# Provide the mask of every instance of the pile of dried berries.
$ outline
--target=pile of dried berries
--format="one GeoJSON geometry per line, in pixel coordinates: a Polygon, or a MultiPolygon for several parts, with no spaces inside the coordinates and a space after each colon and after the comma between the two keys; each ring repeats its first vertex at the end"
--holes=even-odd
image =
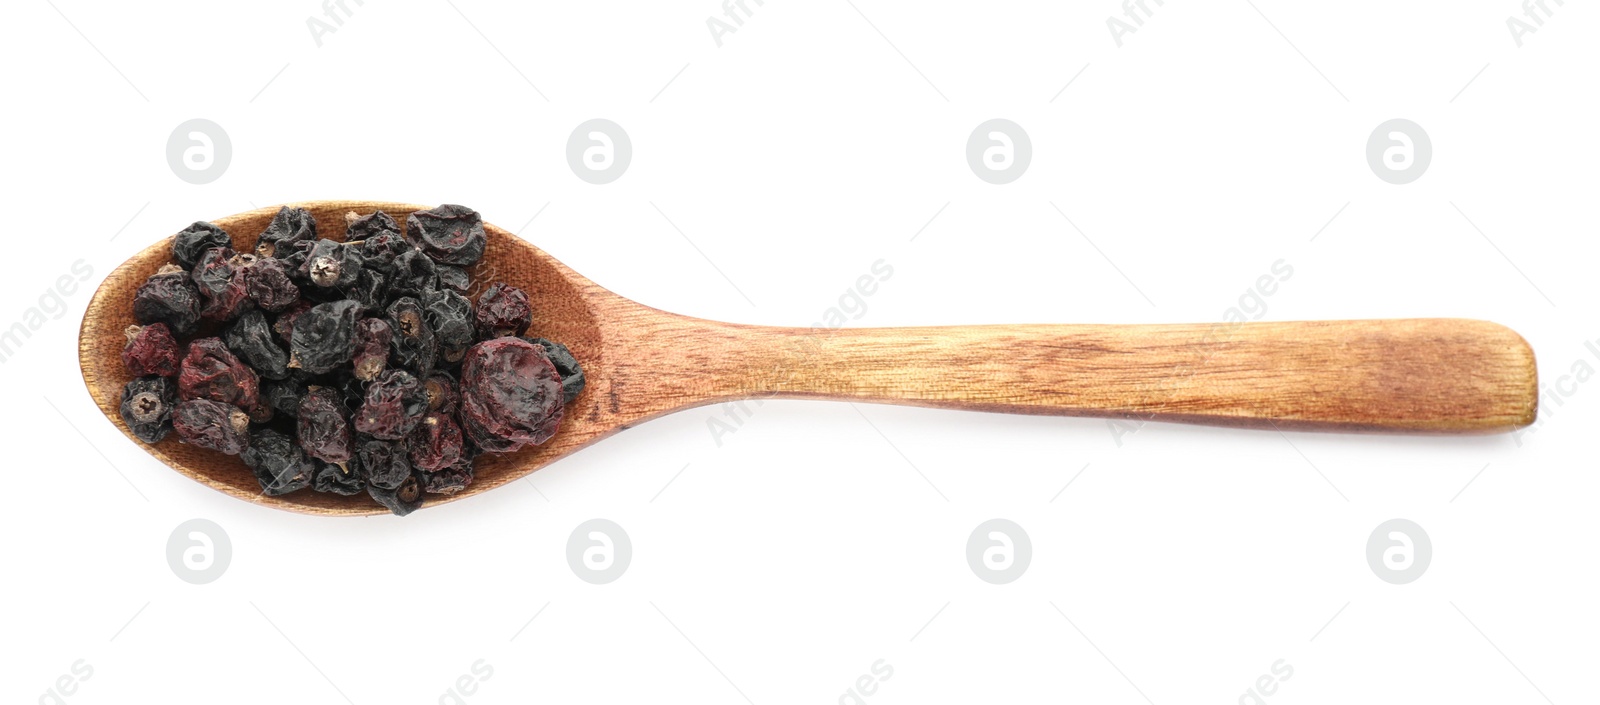
{"type": "Polygon", "coordinates": [[[387,213],[347,214],[344,242],[321,238],[308,210],[282,207],[250,252],[237,252],[229,234],[210,223],[196,222],[174,237],[172,259],[138,289],[122,358],[133,379],[124,389],[120,414],[135,436],[153,444],[175,431],[180,442],[240,457],[270,497],[308,488],[343,495],[366,494],[399,516],[419,508],[425,493],[452,494],[472,483],[474,459],[483,453],[504,453],[547,441],[558,429],[565,407],[584,387],[582,367],[563,344],[526,336],[533,314],[526,292],[502,282],[491,283],[473,303],[468,269],[482,258],[487,240],[479,213],[461,206],[446,205],[408,215],[404,228],[387,213]]]}

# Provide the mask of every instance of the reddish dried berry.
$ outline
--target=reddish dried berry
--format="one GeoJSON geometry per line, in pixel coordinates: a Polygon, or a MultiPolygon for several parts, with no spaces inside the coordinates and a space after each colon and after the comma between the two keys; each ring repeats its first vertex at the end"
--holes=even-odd
{"type": "Polygon", "coordinates": [[[481,339],[490,339],[505,336],[521,336],[531,324],[532,314],[528,296],[523,290],[508,284],[497,282],[489,286],[479,298],[475,311],[475,322],[481,339]]]}
{"type": "Polygon", "coordinates": [[[460,420],[469,438],[485,451],[502,452],[515,450],[525,445],[542,443],[555,433],[562,418],[562,393],[559,375],[542,347],[514,337],[504,337],[477,344],[468,350],[462,366],[460,420]]]}
{"type": "Polygon", "coordinates": [[[216,247],[203,253],[191,272],[191,278],[203,298],[202,319],[221,321],[231,320],[251,305],[244,277],[236,268],[235,263],[242,260],[230,248],[216,247]]]}
{"type": "Polygon", "coordinates": [[[172,332],[179,336],[187,336],[194,333],[201,314],[201,296],[185,272],[175,265],[166,265],[144,282],[138,289],[135,295],[133,309],[136,320],[142,324],[165,323],[172,332]]]}
{"type": "Polygon", "coordinates": [[[213,248],[232,248],[231,236],[220,228],[208,222],[197,221],[175,235],[173,242],[173,258],[186,270],[193,269],[206,250],[213,248]]]}
{"type": "Polygon", "coordinates": [[[293,325],[295,319],[313,306],[312,302],[301,300],[286,310],[278,314],[272,324],[273,331],[286,346],[292,341],[293,325]]]}
{"type": "Polygon", "coordinates": [[[316,223],[308,210],[284,206],[277,212],[267,228],[259,235],[257,243],[257,254],[269,259],[277,254],[280,244],[307,241],[313,241],[317,238],[316,223]]]}
{"type": "Polygon", "coordinates": [[[350,459],[353,447],[351,430],[343,400],[337,390],[325,386],[310,390],[303,399],[297,413],[297,442],[312,457],[331,463],[343,463],[350,459]]]}
{"type": "Polygon", "coordinates": [[[262,429],[255,433],[248,448],[240,455],[243,462],[251,469],[266,495],[278,496],[305,488],[312,483],[315,466],[300,447],[287,435],[271,429],[262,429]]]}
{"type": "Polygon", "coordinates": [[[173,411],[172,426],[182,442],[231,455],[240,453],[248,447],[250,440],[248,415],[237,407],[208,399],[193,399],[179,402],[173,411]]]}
{"type": "Polygon", "coordinates": [[[385,370],[393,335],[392,329],[386,320],[379,318],[364,318],[356,324],[356,345],[353,357],[355,379],[372,382],[385,370]]]}
{"type": "Polygon", "coordinates": [[[430,210],[413,213],[407,219],[405,236],[408,241],[425,252],[429,257],[441,264],[464,266],[475,264],[483,255],[487,239],[480,214],[472,209],[458,205],[446,204],[430,210]]]}
{"type": "Polygon", "coordinates": [[[122,359],[129,372],[136,377],[151,375],[169,377],[178,374],[180,356],[178,343],[164,323],[154,323],[147,326],[130,325],[125,331],[127,342],[122,351],[122,359]]]}
{"type": "Polygon", "coordinates": [[[325,373],[352,361],[356,346],[355,323],[363,311],[360,303],[348,300],[342,300],[317,305],[295,318],[291,343],[291,364],[313,374],[325,373]]]}
{"type": "Polygon", "coordinates": [[[208,399],[244,409],[254,409],[258,400],[258,378],[253,370],[239,361],[219,338],[204,338],[192,341],[180,366],[179,379],[179,398],[185,400],[208,399]]]}
{"type": "Polygon", "coordinates": [[[440,494],[451,495],[464,489],[471,484],[473,477],[473,466],[470,460],[464,458],[446,469],[432,472],[420,472],[424,491],[431,494],[440,494]]]}
{"type": "Polygon", "coordinates": [[[259,259],[244,269],[244,277],[247,294],[256,305],[269,312],[278,312],[287,309],[300,299],[300,290],[289,277],[286,264],[281,260],[268,257],[259,259]]]}
{"type": "Polygon", "coordinates": [[[153,444],[165,438],[172,429],[171,419],[176,401],[175,383],[164,377],[137,377],[125,385],[121,398],[120,415],[132,433],[142,441],[153,444]]]}
{"type": "Polygon", "coordinates": [[[355,427],[357,431],[381,440],[401,440],[412,431],[427,411],[427,395],[418,379],[406,370],[389,370],[367,387],[363,401],[355,416],[355,427]]]}
{"type": "Polygon", "coordinates": [[[581,393],[586,383],[583,371],[577,360],[565,345],[542,338],[525,339],[543,347],[561,378],[563,393],[563,403],[568,404],[581,393]]]}
{"type": "Polygon", "coordinates": [[[448,414],[429,413],[412,430],[407,439],[410,459],[414,468],[426,471],[435,471],[445,469],[457,463],[462,457],[463,436],[459,427],[448,414]]]}

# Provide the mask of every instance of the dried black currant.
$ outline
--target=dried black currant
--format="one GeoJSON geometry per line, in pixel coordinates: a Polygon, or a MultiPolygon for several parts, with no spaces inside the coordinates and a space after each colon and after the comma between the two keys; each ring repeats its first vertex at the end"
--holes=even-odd
{"type": "Polygon", "coordinates": [[[392,490],[399,487],[405,479],[412,476],[412,470],[405,445],[400,443],[367,438],[361,441],[357,447],[357,464],[368,486],[392,490]]]}
{"type": "Polygon", "coordinates": [[[269,312],[278,312],[289,308],[300,299],[300,292],[297,286],[289,277],[287,266],[282,260],[268,257],[259,259],[244,269],[246,290],[249,297],[260,308],[269,312]]]}
{"type": "Polygon", "coordinates": [[[412,249],[395,258],[388,273],[389,296],[394,297],[408,296],[419,298],[426,292],[437,288],[436,266],[433,260],[419,250],[412,249]]]}
{"type": "Polygon", "coordinates": [[[250,310],[238,318],[224,333],[224,340],[230,350],[256,370],[260,376],[272,379],[283,379],[288,376],[288,354],[276,341],[264,314],[258,310],[250,310]]]}
{"type": "Polygon", "coordinates": [[[487,240],[480,213],[460,205],[446,204],[430,210],[413,213],[407,218],[405,234],[406,239],[440,264],[469,266],[479,261],[484,253],[487,240]]]}
{"type": "Polygon", "coordinates": [[[405,516],[422,506],[423,492],[421,483],[415,474],[410,474],[394,489],[384,489],[372,484],[368,484],[368,493],[376,501],[398,516],[405,516]]]}
{"type": "Polygon", "coordinates": [[[582,392],[586,383],[583,371],[579,363],[565,345],[542,338],[523,338],[543,347],[559,375],[560,375],[565,404],[569,403],[582,392]]]}
{"type": "Polygon", "coordinates": [[[356,281],[342,290],[345,297],[358,302],[370,310],[382,310],[387,302],[388,295],[387,276],[379,270],[363,267],[359,272],[356,281]]]}
{"type": "Polygon", "coordinates": [[[249,416],[237,407],[208,399],[194,399],[179,402],[173,411],[172,425],[181,442],[231,455],[238,454],[246,449],[250,443],[249,416]]]}
{"type": "Polygon", "coordinates": [[[427,411],[453,415],[459,407],[460,398],[456,380],[448,373],[441,371],[434,371],[423,381],[423,387],[427,397],[427,411]]]}
{"type": "Polygon", "coordinates": [[[424,491],[431,494],[439,494],[452,495],[464,489],[471,484],[473,477],[473,465],[470,459],[463,458],[454,464],[442,470],[432,472],[424,471],[420,472],[422,480],[424,491]]]}
{"type": "Polygon", "coordinates": [[[465,268],[449,265],[439,265],[435,268],[439,287],[443,289],[447,289],[464,295],[470,289],[470,277],[465,268]]]}
{"type": "Polygon", "coordinates": [[[399,256],[416,249],[397,232],[381,232],[359,242],[363,255],[366,268],[378,270],[386,274],[393,274],[394,263],[399,256]]]}
{"type": "Polygon", "coordinates": [[[428,413],[412,430],[407,439],[410,460],[414,468],[424,471],[436,471],[446,469],[456,464],[462,458],[463,436],[460,428],[449,414],[428,413]]]}
{"type": "Polygon", "coordinates": [[[208,222],[197,221],[175,235],[172,248],[173,258],[186,270],[191,270],[205,251],[212,248],[232,248],[233,244],[230,236],[220,228],[208,222]]]}
{"type": "Polygon", "coordinates": [[[404,370],[389,370],[367,387],[362,404],[355,414],[354,424],[357,431],[375,438],[385,440],[400,440],[406,437],[428,411],[428,398],[423,386],[415,376],[404,370]]]}
{"type": "Polygon", "coordinates": [[[469,438],[482,449],[493,452],[507,452],[529,444],[541,444],[555,433],[563,417],[563,399],[559,376],[543,347],[514,337],[502,337],[475,345],[468,350],[462,367],[460,421],[469,438]]]}
{"type": "Polygon", "coordinates": [[[355,350],[355,323],[362,313],[362,306],[350,299],[315,305],[294,320],[291,342],[291,364],[314,374],[325,373],[351,361],[355,350]]]}
{"type": "Polygon", "coordinates": [[[356,323],[356,347],[353,356],[353,376],[361,381],[371,381],[377,378],[386,368],[394,331],[387,321],[381,318],[364,318],[356,323]]]}
{"type": "Polygon", "coordinates": [[[165,438],[172,429],[171,419],[176,401],[176,386],[170,378],[150,376],[136,378],[127,383],[123,390],[120,409],[121,417],[135,436],[146,443],[155,443],[165,438]]]}
{"type": "Polygon", "coordinates": [[[276,214],[266,229],[259,236],[257,242],[257,253],[263,257],[270,258],[275,256],[281,243],[305,241],[314,241],[317,237],[315,221],[308,210],[283,206],[276,214]]]}
{"type": "Polygon", "coordinates": [[[447,289],[425,292],[422,297],[422,304],[428,324],[434,331],[443,359],[452,362],[459,361],[466,348],[474,342],[473,310],[472,303],[460,293],[447,289]]]}
{"type": "Polygon", "coordinates": [[[425,314],[416,298],[402,297],[392,303],[387,312],[387,318],[394,333],[391,345],[391,360],[397,365],[411,371],[419,377],[424,377],[433,370],[438,354],[438,344],[433,331],[426,321],[425,314]]]}
{"type": "Polygon", "coordinates": [[[178,380],[179,399],[209,399],[248,410],[255,408],[258,400],[259,384],[257,373],[238,359],[219,338],[203,338],[192,341],[180,365],[178,380]]]}
{"type": "Polygon", "coordinates": [[[287,378],[279,380],[262,380],[260,387],[260,396],[262,402],[271,406],[275,412],[291,417],[296,416],[302,399],[308,392],[307,385],[301,375],[296,371],[292,371],[287,378]]]}
{"type": "Polygon", "coordinates": [[[486,340],[503,336],[522,336],[531,323],[532,313],[528,295],[519,288],[500,281],[489,286],[480,296],[474,312],[476,325],[481,339],[486,340]]]}
{"type": "Polygon", "coordinates": [[[297,268],[300,278],[308,281],[315,286],[325,288],[347,288],[355,283],[361,271],[363,260],[360,247],[325,239],[315,241],[304,261],[297,268]]]}
{"type": "Polygon", "coordinates": [[[217,247],[203,252],[191,272],[191,279],[203,297],[202,319],[224,321],[232,319],[251,305],[245,280],[233,263],[240,258],[229,248],[217,247]]]}
{"type": "Polygon", "coordinates": [[[151,375],[168,377],[178,375],[180,357],[178,344],[165,324],[155,323],[147,326],[130,325],[125,331],[127,342],[122,351],[121,357],[130,374],[137,376],[147,376],[151,375]]]}
{"type": "Polygon", "coordinates": [[[318,461],[314,479],[314,489],[319,492],[331,493],[347,496],[351,496],[361,493],[366,485],[358,471],[349,467],[331,463],[325,463],[318,461]]]}
{"type": "Polygon", "coordinates": [[[277,496],[303,489],[312,483],[316,471],[314,463],[295,442],[287,435],[272,429],[258,429],[252,437],[250,447],[241,454],[241,459],[252,471],[266,495],[277,496]]]}
{"type": "Polygon", "coordinates": [[[309,391],[302,401],[297,413],[296,437],[299,444],[310,456],[331,463],[343,463],[348,461],[353,451],[353,439],[348,417],[348,411],[338,390],[327,387],[318,387],[309,391]]]}
{"type": "Polygon", "coordinates": [[[350,242],[365,240],[383,233],[392,233],[397,235],[401,232],[399,225],[391,216],[380,210],[366,216],[362,216],[354,212],[347,213],[345,217],[346,225],[345,241],[350,242]]]}
{"type": "Polygon", "coordinates": [[[143,283],[136,291],[133,308],[136,320],[141,324],[164,323],[176,336],[187,336],[194,333],[200,318],[202,304],[200,294],[184,271],[175,265],[165,265],[143,283]]]}

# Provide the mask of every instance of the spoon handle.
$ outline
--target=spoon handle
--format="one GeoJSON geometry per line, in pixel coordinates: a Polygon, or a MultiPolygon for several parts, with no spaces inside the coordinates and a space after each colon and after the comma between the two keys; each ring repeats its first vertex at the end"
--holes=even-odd
{"type": "Polygon", "coordinates": [[[696,385],[712,401],[754,396],[832,399],[999,412],[1138,419],[1247,427],[1426,433],[1485,433],[1510,431],[1534,422],[1538,395],[1534,352],[1516,332],[1494,323],[1461,319],[1382,320],[1155,325],[994,325],[955,327],[851,329],[795,329],[719,324],[695,337],[728,351],[696,385]]]}

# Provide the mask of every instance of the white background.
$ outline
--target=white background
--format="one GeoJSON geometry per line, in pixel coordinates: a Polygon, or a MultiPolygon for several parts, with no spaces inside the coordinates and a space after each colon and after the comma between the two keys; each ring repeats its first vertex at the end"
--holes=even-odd
{"type": "Polygon", "coordinates": [[[1519,49],[1505,20],[1524,11],[1511,0],[1401,3],[1166,2],[1118,47],[1106,25],[1117,3],[1005,3],[937,10],[916,2],[767,0],[717,47],[705,20],[724,11],[710,0],[662,3],[365,2],[317,45],[306,25],[318,3],[28,1],[14,4],[0,30],[6,276],[0,326],[10,327],[81,257],[94,273],[4,364],[5,579],[0,694],[7,702],[54,702],[58,676],[91,667],[64,702],[458,703],[449,692],[480,658],[494,673],[458,702],[837,702],[880,659],[894,670],[863,702],[1238,702],[1280,659],[1294,670],[1264,703],[1594,701],[1597,390],[1566,376],[1578,364],[1600,369],[1595,298],[1596,6],[1557,3],[1519,49]],[[148,457],[94,409],[77,373],[76,328],[94,284],[129,254],[191,222],[281,202],[327,198],[467,203],[616,292],[667,310],[740,322],[811,325],[880,257],[895,269],[851,326],[1033,322],[1216,322],[1277,259],[1294,267],[1261,316],[1266,320],[1451,316],[1491,319],[1517,328],[1535,347],[1548,394],[1537,431],[1472,439],[1282,434],[1153,424],[1118,440],[1103,421],[770,401],[720,440],[707,427],[724,409],[695,409],[640,426],[495,492],[403,518],[317,519],[246,504],[195,484],[148,457]],[[993,117],[1016,121],[1032,136],[1033,163],[1018,181],[997,187],[976,178],[963,153],[973,127],[993,117]],[[617,121],[634,143],[630,169],[608,186],[580,182],[563,155],[572,128],[595,116],[617,121]],[[629,570],[608,586],[580,582],[565,561],[567,535],[594,516],[618,522],[634,544],[629,570]],[[1034,546],[1031,567],[1007,586],[977,580],[964,555],[969,532],[993,516],[1018,522],[1034,546]],[[1418,522],[1434,544],[1431,567],[1410,585],[1383,583],[1365,561],[1367,535],[1395,516],[1418,522]],[[1364,154],[1373,127],[1399,116],[1431,135],[1433,160],[1420,180],[1398,187],[1375,177],[1364,154]],[[179,123],[198,116],[225,128],[234,156],[220,180],[192,186],[168,169],[165,141],[179,123]],[[180,582],[164,556],[173,528],[196,516],[217,522],[232,540],[232,564],[214,584],[180,582]]]}

